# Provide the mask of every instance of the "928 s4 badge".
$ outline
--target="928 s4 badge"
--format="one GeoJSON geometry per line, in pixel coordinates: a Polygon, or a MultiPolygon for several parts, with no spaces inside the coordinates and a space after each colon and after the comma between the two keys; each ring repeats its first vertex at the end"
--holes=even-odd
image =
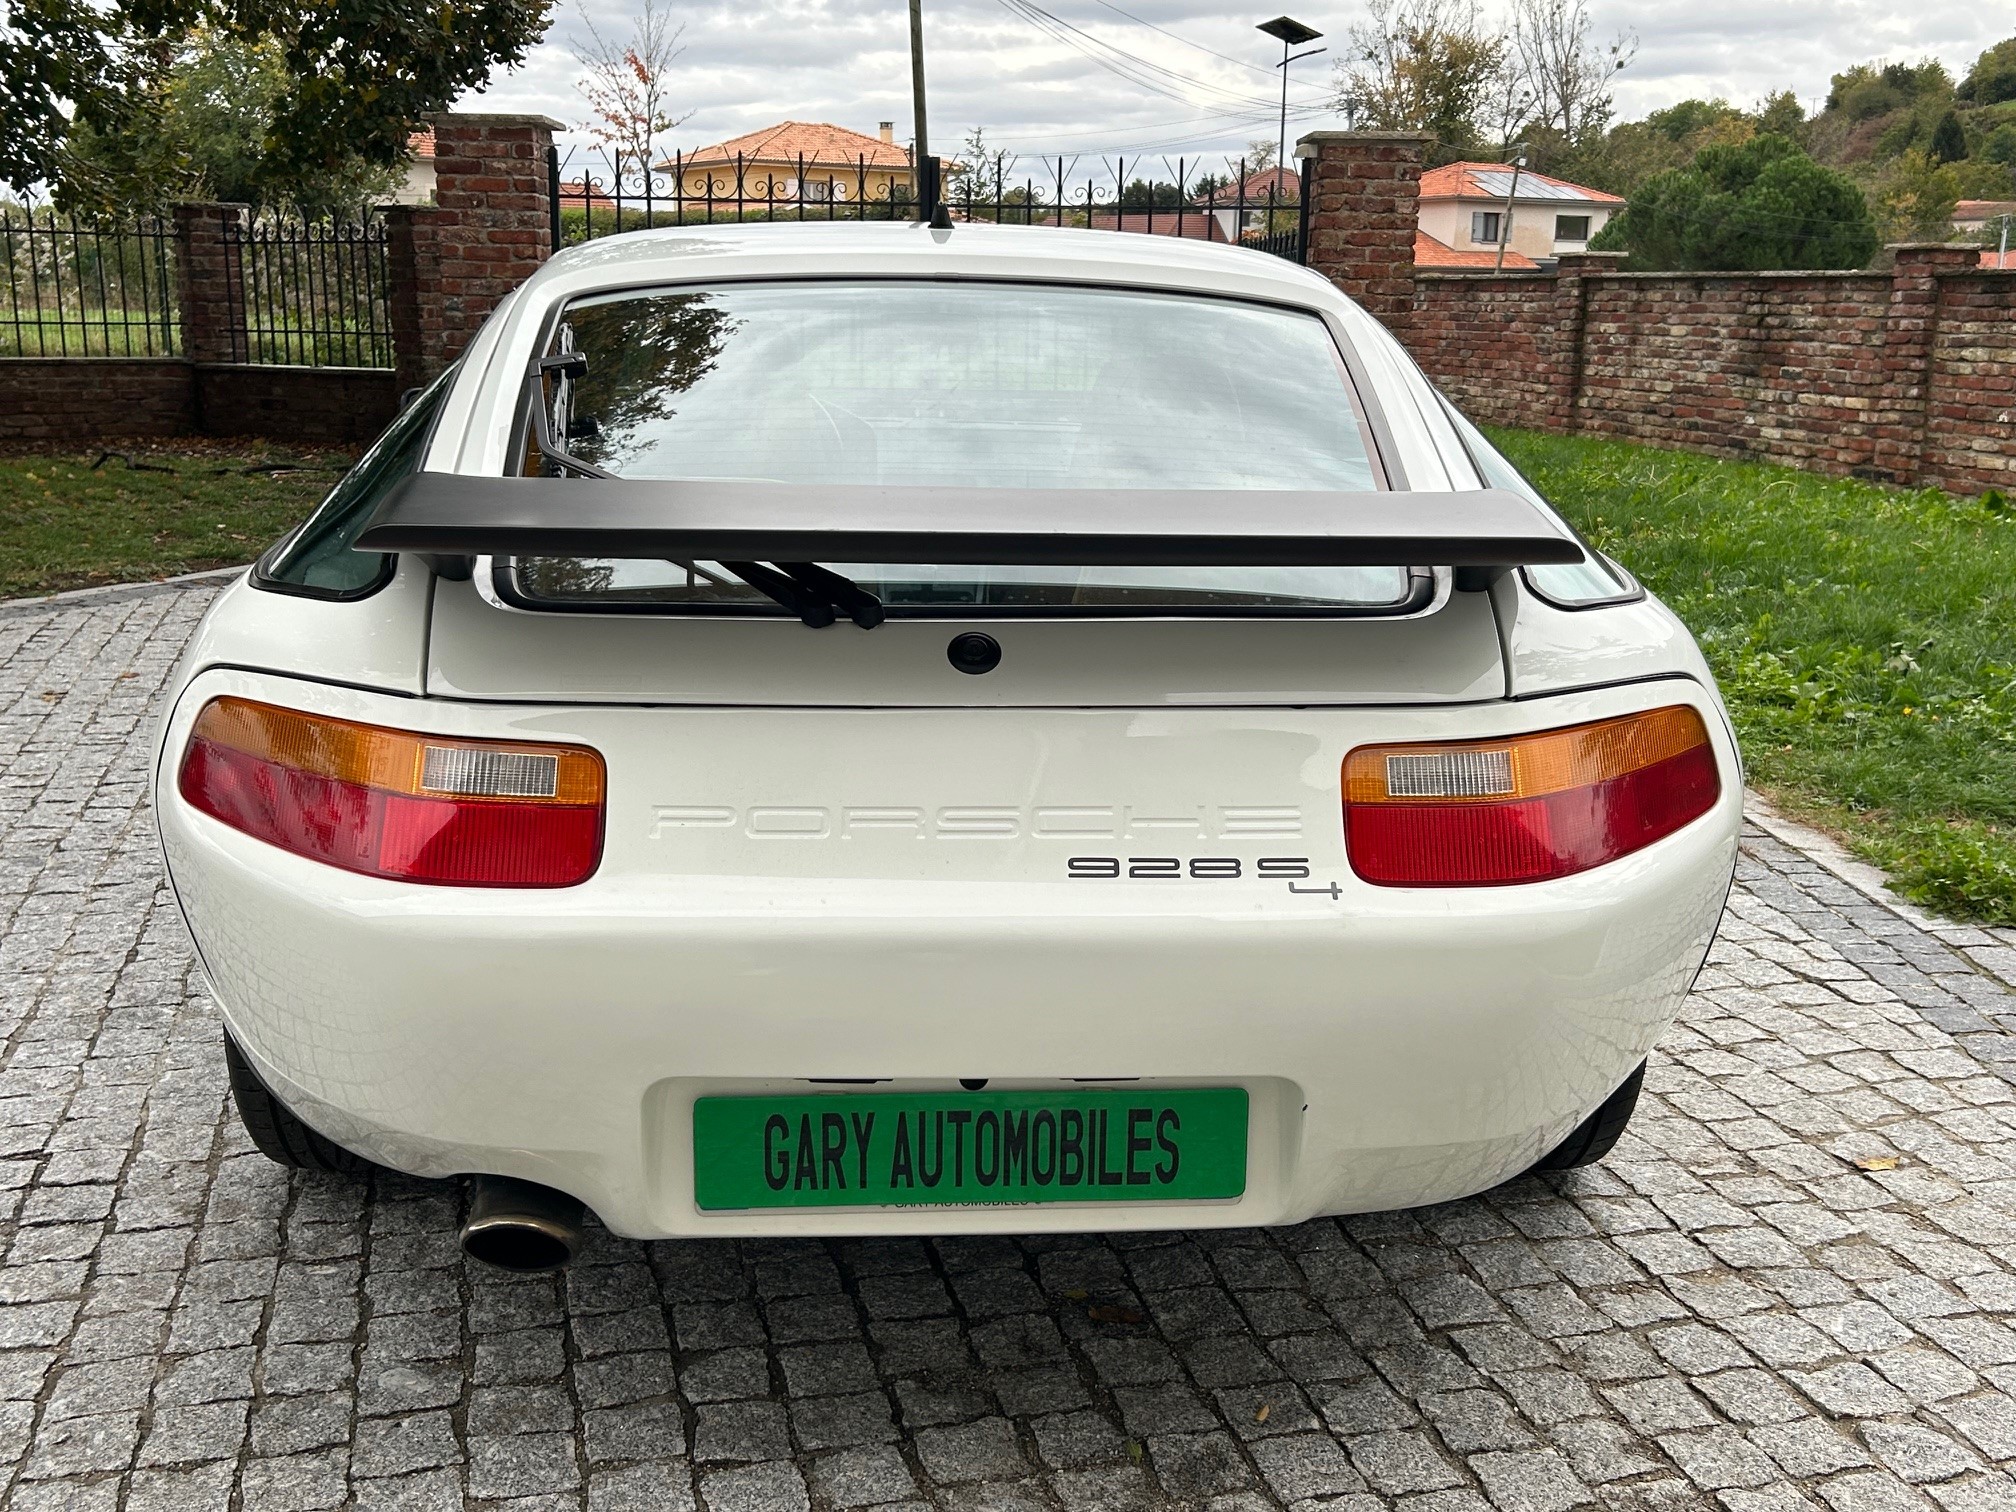
{"type": "Polygon", "coordinates": [[[1322,894],[1336,901],[1342,892],[1336,883],[1312,883],[1308,857],[1267,857],[1248,863],[1240,857],[1144,857],[1080,856],[1067,859],[1067,876],[1080,880],[1229,881],[1245,878],[1286,882],[1289,892],[1322,894]]]}

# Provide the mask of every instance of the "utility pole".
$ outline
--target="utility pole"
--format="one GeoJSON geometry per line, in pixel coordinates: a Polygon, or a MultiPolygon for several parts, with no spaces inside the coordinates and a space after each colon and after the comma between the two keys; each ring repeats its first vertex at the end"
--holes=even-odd
{"type": "Polygon", "coordinates": [[[1506,247],[1509,243],[1512,227],[1515,200],[1520,177],[1528,158],[1528,146],[1522,143],[1517,148],[1513,166],[1513,172],[1502,215],[1494,272],[1502,271],[1506,247]]]}
{"type": "Polygon", "coordinates": [[[1276,162],[1276,187],[1282,182],[1280,175],[1285,172],[1286,146],[1286,124],[1288,97],[1288,65],[1292,62],[1327,51],[1327,48],[1317,48],[1290,56],[1290,49],[1321,37],[1322,33],[1288,17],[1282,16],[1255,28],[1283,42],[1283,59],[1278,65],[1282,77],[1279,139],[1276,162]]]}

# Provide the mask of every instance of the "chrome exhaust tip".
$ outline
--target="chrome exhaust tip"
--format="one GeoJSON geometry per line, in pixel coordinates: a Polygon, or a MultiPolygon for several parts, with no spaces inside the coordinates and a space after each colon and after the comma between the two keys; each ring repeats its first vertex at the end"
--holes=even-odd
{"type": "Polygon", "coordinates": [[[575,1258],[581,1248],[584,1205],[579,1199],[538,1183],[503,1176],[477,1175],[473,1181],[469,1215],[460,1232],[460,1245],[466,1255],[498,1268],[517,1273],[540,1273],[564,1268],[575,1258]]]}

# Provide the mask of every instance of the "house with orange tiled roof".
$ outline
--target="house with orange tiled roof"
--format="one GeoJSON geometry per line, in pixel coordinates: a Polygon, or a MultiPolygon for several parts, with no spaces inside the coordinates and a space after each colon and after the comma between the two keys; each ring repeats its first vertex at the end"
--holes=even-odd
{"type": "Polygon", "coordinates": [[[388,196],[390,202],[397,204],[426,205],[432,203],[435,186],[435,137],[431,127],[410,131],[407,142],[408,158],[400,182],[388,196]]]}
{"type": "Polygon", "coordinates": [[[658,164],[659,170],[677,175],[688,198],[765,198],[846,201],[887,201],[900,187],[909,192],[914,184],[909,148],[894,141],[894,122],[881,121],[877,137],[832,124],[787,121],[689,152],[682,152],[658,164]]]}
{"type": "MultiPolygon", "coordinates": [[[[1954,233],[1971,236],[1979,236],[1991,222],[1999,222],[2006,217],[2016,222],[2016,200],[1960,200],[1955,204],[1952,219],[1954,233]]],[[[2012,242],[2016,242],[2016,236],[2012,236],[2012,242]]]]}
{"type": "Polygon", "coordinates": [[[1495,249],[1457,250],[1416,227],[1414,245],[1414,262],[1417,267],[1435,270],[1479,271],[1536,271],[1540,265],[1522,253],[1507,248],[1501,264],[1495,249]]]}
{"type": "Polygon", "coordinates": [[[1504,245],[1504,266],[1546,267],[1564,252],[1580,252],[1624,204],[1624,198],[1527,169],[1516,172],[1512,164],[1459,162],[1428,170],[1421,177],[1417,221],[1417,266],[1458,268],[1495,266],[1500,245],[1504,245]]]}

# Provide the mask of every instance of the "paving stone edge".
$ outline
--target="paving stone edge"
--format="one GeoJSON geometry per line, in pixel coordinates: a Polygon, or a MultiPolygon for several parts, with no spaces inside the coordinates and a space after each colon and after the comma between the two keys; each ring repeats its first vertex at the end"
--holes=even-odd
{"type": "Polygon", "coordinates": [[[1992,929],[1959,923],[1934,915],[1893,892],[1882,869],[1858,860],[1827,834],[1781,816],[1762,794],[1745,789],[1745,818],[1775,839],[1800,852],[1839,881],[1960,953],[1979,971],[2006,986],[2016,989],[2016,931],[1992,929]]]}
{"type": "Polygon", "coordinates": [[[223,584],[249,571],[249,564],[178,575],[135,583],[108,584],[50,594],[0,600],[0,618],[78,605],[85,606],[142,596],[157,591],[177,591],[223,584]]]}

